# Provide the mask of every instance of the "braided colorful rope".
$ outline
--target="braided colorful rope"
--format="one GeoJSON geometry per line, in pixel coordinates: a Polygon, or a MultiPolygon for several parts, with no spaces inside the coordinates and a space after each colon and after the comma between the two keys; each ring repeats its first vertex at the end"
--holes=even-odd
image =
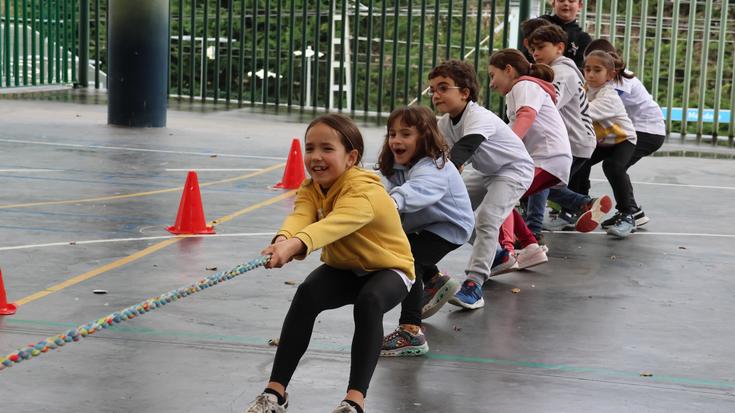
{"type": "Polygon", "coordinates": [[[265,265],[270,260],[270,256],[263,256],[247,263],[239,265],[229,271],[217,273],[204,278],[189,286],[176,289],[110,314],[95,321],[85,324],[61,334],[48,338],[37,343],[18,350],[4,357],[0,357],[0,371],[23,361],[63,346],[67,343],[75,342],[96,332],[105,329],[123,321],[129,320],[172,302],[236,277],[244,273],[265,265]]]}

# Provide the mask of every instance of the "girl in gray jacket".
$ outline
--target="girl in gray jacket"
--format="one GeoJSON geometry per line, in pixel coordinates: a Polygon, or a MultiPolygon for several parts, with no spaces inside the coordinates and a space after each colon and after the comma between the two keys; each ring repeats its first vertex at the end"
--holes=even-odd
{"type": "Polygon", "coordinates": [[[418,356],[428,352],[428,344],[421,330],[421,320],[435,314],[459,289],[458,281],[440,273],[435,265],[447,254],[469,240],[474,226],[474,215],[467,190],[455,165],[448,160],[448,147],[438,128],[436,117],[428,108],[421,106],[409,106],[394,110],[388,120],[387,133],[377,166],[384,178],[383,182],[401,216],[402,226],[408,237],[414,257],[416,279],[406,299],[402,302],[399,326],[395,331],[384,338],[381,356],[418,356]]]}

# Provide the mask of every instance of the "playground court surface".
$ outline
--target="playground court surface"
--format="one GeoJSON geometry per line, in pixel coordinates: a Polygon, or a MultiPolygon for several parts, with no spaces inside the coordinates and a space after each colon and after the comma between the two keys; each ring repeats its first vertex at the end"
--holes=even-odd
{"type": "MultiPolygon", "coordinates": [[[[631,170],[637,196],[652,221],[628,240],[614,240],[603,234],[546,233],[550,259],[546,265],[493,278],[485,287],[486,308],[469,313],[448,305],[425,323],[431,354],[421,358],[380,359],[367,400],[367,412],[735,412],[735,280],[732,275],[735,234],[735,161],[668,157],[646,158],[631,170]]],[[[264,113],[256,109],[215,111],[184,107],[169,112],[167,129],[132,129],[106,127],[106,105],[49,100],[0,100],[0,265],[9,299],[20,304],[16,315],[0,317],[0,356],[198,279],[256,258],[292,207],[292,192],[268,188],[280,180],[292,137],[301,137],[311,116],[264,113]],[[207,220],[218,220],[217,235],[195,238],[170,238],[164,227],[174,223],[186,171],[197,170],[207,220]]],[[[269,374],[274,352],[267,340],[277,337],[296,285],[318,264],[318,253],[278,270],[257,270],[0,372],[2,412],[241,412],[262,388],[269,374]]],[[[291,412],[328,412],[341,400],[347,380],[352,324],[350,307],[324,313],[316,323],[312,344],[290,384],[291,412]]],[[[366,138],[366,167],[374,162],[385,130],[372,124],[361,124],[366,138]]],[[[440,268],[459,279],[470,252],[465,246],[441,261],[440,268]]],[[[594,168],[593,193],[611,192],[599,167],[594,168]]],[[[396,326],[398,312],[393,309],[384,319],[386,333],[396,326]]]]}

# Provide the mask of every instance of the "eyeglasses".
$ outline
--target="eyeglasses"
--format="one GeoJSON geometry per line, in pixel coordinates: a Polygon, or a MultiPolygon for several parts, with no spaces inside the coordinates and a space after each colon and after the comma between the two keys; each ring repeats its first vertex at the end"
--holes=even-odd
{"type": "Polygon", "coordinates": [[[447,93],[450,89],[462,89],[462,87],[455,86],[451,86],[442,83],[435,89],[430,87],[428,91],[428,96],[432,97],[434,95],[438,92],[438,93],[443,94],[447,93]]]}

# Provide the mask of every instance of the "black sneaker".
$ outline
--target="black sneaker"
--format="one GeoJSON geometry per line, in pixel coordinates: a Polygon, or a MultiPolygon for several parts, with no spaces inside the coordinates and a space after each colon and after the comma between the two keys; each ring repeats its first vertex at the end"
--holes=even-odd
{"type": "Polygon", "coordinates": [[[635,223],[637,227],[643,226],[644,225],[650,221],[650,219],[645,215],[644,211],[640,208],[638,208],[637,211],[632,214],[633,218],[635,219],[635,223]]]}
{"type": "Polygon", "coordinates": [[[601,227],[602,229],[606,229],[615,225],[617,221],[621,219],[622,218],[622,214],[620,212],[616,212],[612,217],[606,220],[601,223],[601,227]]]}

